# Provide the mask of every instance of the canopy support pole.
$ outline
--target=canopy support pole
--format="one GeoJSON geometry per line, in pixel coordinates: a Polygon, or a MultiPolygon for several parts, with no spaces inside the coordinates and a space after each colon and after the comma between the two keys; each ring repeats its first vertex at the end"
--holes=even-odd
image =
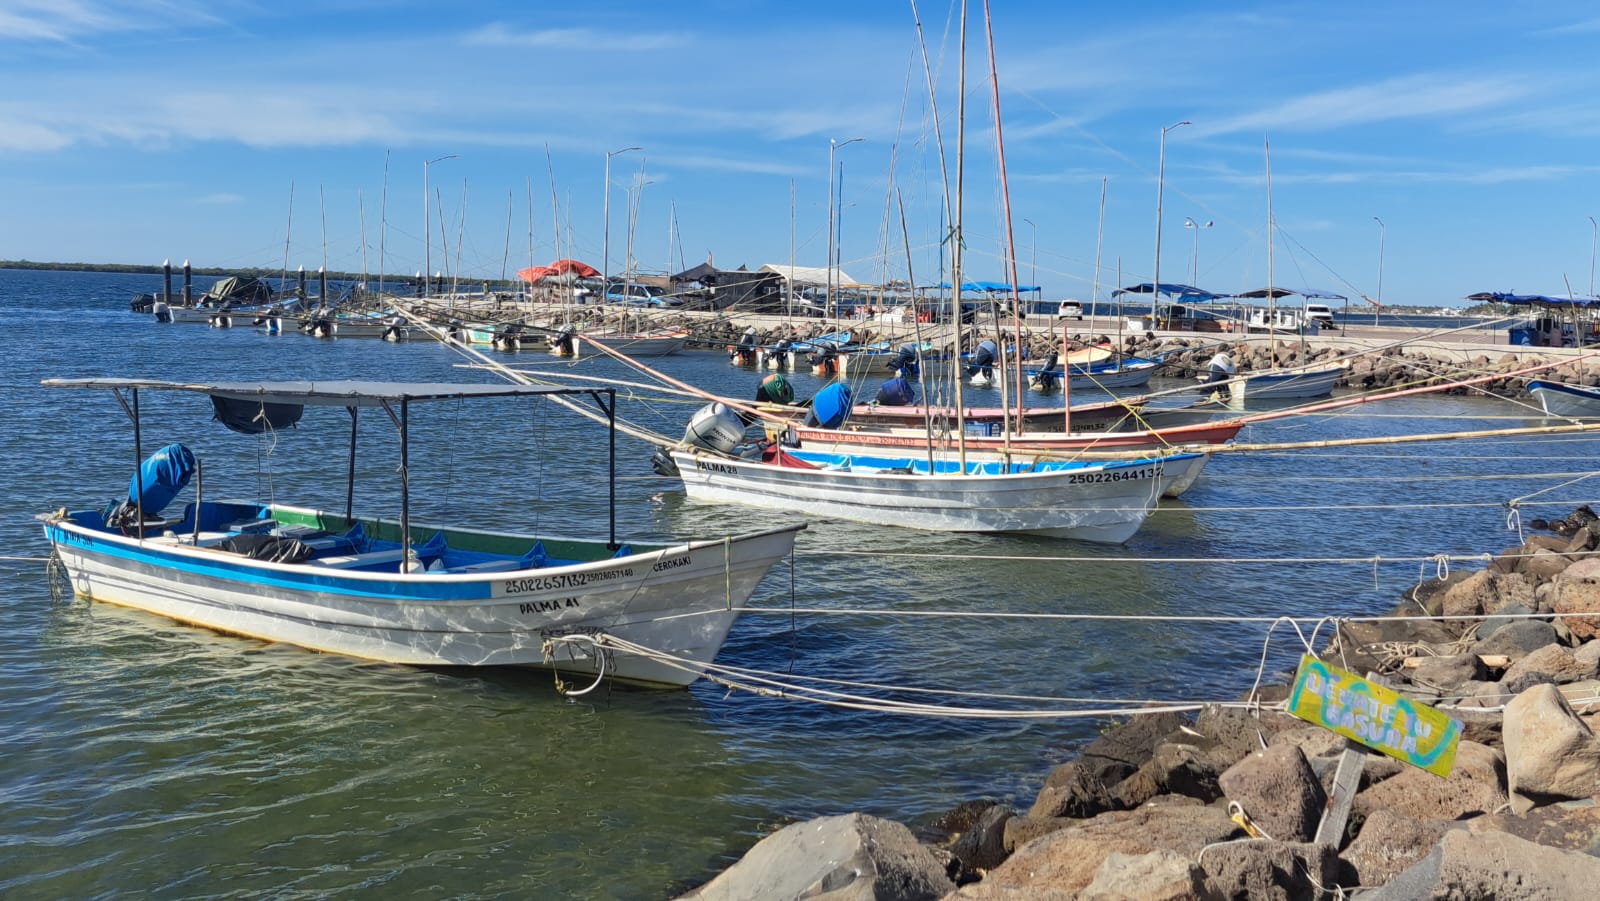
{"type": "Polygon", "coordinates": [[[346,407],[351,419],[351,426],[348,459],[347,476],[347,499],[345,511],[345,519],[347,528],[353,524],[353,496],[356,465],[357,430],[359,406],[346,407]]]}

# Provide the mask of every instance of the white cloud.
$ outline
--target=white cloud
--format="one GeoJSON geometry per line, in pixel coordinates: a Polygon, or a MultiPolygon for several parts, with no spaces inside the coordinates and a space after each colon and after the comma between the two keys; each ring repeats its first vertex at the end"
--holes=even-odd
{"type": "Polygon", "coordinates": [[[69,136],[54,128],[39,123],[6,118],[0,115],[0,151],[11,152],[51,152],[63,149],[71,144],[72,140],[69,136]]]}
{"type": "Polygon", "coordinates": [[[72,43],[105,33],[162,29],[178,21],[186,25],[216,22],[215,16],[189,3],[180,3],[169,0],[0,0],[0,41],[72,43]]]}
{"type": "MultiPolygon", "coordinates": [[[[564,50],[582,54],[597,64],[606,64],[605,55],[609,52],[669,49],[687,44],[688,37],[680,33],[639,34],[611,33],[585,28],[515,30],[503,23],[492,23],[465,35],[462,40],[466,45],[564,50]]],[[[634,65],[629,61],[616,61],[624,65],[634,65]]]]}
{"type": "Polygon", "coordinates": [[[1376,83],[1316,93],[1288,100],[1269,108],[1213,122],[1196,122],[1196,137],[1252,131],[1267,132],[1278,130],[1325,131],[1348,126],[1417,118],[1438,118],[1502,106],[1529,94],[1532,86],[1522,78],[1465,78],[1443,74],[1432,74],[1399,77],[1376,83]]]}

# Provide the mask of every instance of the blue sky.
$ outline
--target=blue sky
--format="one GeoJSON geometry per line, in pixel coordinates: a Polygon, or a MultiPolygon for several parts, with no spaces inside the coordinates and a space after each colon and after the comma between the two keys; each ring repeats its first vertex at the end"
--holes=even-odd
{"type": "MultiPolygon", "coordinates": [[[[476,279],[567,256],[620,271],[629,246],[640,271],[781,263],[826,264],[830,141],[865,140],[839,148],[841,267],[860,282],[905,277],[908,253],[917,282],[936,281],[943,197],[927,89],[910,0],[544,3],[192,2],[188,0],[0,0],[0,259],[279,267],[363,271],[413,273],[424,265],[476,279]],[[424,161],[455,154],[426,168],[437,201],[424,250],[424,161]],[[606,152],[641,147],[612,157],[609,217],[604,198],[606,152]]],[[[1042,284],[1045,297],[1088,297],[1094,282],[1102,180],[1106,186],[1100,289],[1149,280],[1154,269],[1158,155],[1163,126],[1190,121],[1166,134],[1161,278],[1233,293],[1267,284],[1266,141],[1271,145],[1274,283],[1376,297],[1395,304],[1455,304],[1472,291],[1589,292],[1600,198],[1599,9],[1588,3],[1075,3],[994,1],[994,39],[1019,280],[1042,284]]],[[[964,216],[968,278],[1005,281],[1004,228],[981,2],[970,7],[964,216]]],[[[955,4],[919,3],[948,156],[955,160],[955,4]]]]}

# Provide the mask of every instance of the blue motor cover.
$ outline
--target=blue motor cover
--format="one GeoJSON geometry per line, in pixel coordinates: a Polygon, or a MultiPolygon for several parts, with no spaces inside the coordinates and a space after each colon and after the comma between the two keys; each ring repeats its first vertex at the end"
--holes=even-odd
{"type": "Polygon", "coordinates": [[[880,387],[877,397],[877,403],[886,406],[907,406],[913,403],[915,399],[915,393],[912,385],[902,376],[897,376],[888,380],[880,387]]]}
{"type": "Polygon", "coordinates": [[[130,482],[126,505],[130,509],[141,505],[146,516],[152,516],[161,512],[187,485],[196,468],[196,461],[192,452],[182,444],[174,443],[163,447],[146,459],[130,482]]]}
{"type": "Polygon", "coordinates": [[[831,429],[840,427],[848,417],[852,408],[852,396],[849,386],[842,382],[835,382],[818,391],[813,397],[806,424],[831,429]]]}

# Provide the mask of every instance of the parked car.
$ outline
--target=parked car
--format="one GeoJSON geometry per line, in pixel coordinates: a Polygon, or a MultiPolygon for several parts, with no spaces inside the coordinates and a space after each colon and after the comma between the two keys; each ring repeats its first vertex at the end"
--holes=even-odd
{"type": "Polygon", "coordinates": [[[605,303],[662,308],[682,306],[682,298],[669,296],[665,290],[655,286],[614,280],[608,283],[605,295],[605,303]]]}
{"type": "Polygon", "coordinates": [[[1057,314],[1057,318],[1082,320],[1084,318],[1082,305],[1081,301],[1073,300],[1068,300],[1060,303],[1057,314]]]}
{"type": "Polygon", "coordinates": [[[1328,306],[1323,304],[1307,303],[1304,307],[1304,315],[1308,324],[1320,329],[1331,329],[1336,327],[1332,311],[1328,306]]]}

